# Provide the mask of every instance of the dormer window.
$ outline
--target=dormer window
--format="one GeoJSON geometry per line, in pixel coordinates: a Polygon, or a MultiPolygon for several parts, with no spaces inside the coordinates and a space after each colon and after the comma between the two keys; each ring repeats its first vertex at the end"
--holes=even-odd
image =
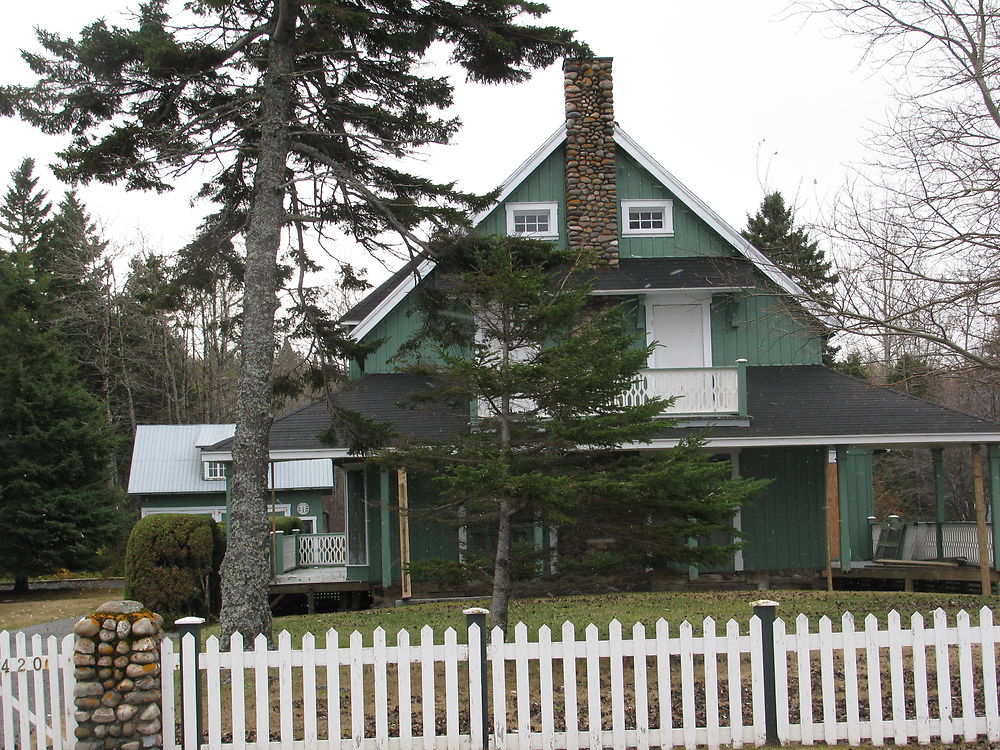
{"type": "Polygon", "coordinates": [[[508,235],[529,237],[537,239],[558,239],[558,202],[542,202],[534,203],[516,202],[505,204],[508,235]]]}
{"type": "Polygon", "coordinates": [[[224,480],[226,477],[225,462],[211,461],[204,462],[204,480],[224,480]]]}
{"type": "Polygon", "coordinates": [[[653,199],[649,200],[622,200],[622,219],[621,223],[623,235],[673,236],[672,200],[666,199],[653,199]]]}

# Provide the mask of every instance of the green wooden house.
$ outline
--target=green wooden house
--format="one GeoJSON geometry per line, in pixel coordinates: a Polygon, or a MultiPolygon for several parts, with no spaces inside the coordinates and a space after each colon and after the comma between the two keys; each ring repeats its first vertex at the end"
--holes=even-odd
{"type": "MultiPolygon", "coordinates": [[[[594,293],[635,300],[634,327],[656,346],[641,380],[629,397],[678,396],[668,415],[676,421],[649,444],[624,449],[667,450],[688,432],[708,430],[707,449],[728,458],[736,475],[772,478],[770,486],[734,520],[747,542],[724,570],[753,581],[776,572],[846,574],[869,567],[873,552],[873,452],[896,447],[925,448],[938,470],[940,449],[956,445],[988,445],[988,475],[994,516],[1000,504],[1000,426],[840,374],[821,365],[822,337],[835,322],[806,298],[804,291],[637,144],[613,120],[610,60],[566,61],[566,122],[505,180],[495,205],[474,218],[477,231],[495,234],[523,234],[571,247],[588,246],[603,262],[594,272],[594,293]]],[[[424,523],[399,524],[400,499],[412,509],[427,501],[429,489],[360,463],[344,446],[323,445],[317,436],[330,424],[326,403],[316,403],[276,421],[270,433],[272,461],[327,458],[335,465],[333,498],[343,518],[327,528],[347,535],[349,577],[392,585],[401,581],[400,560],[460,555],[467,542],[461,530],[424,523]]],[[[469,409],[440,409],[418,413],[400,404],[408,395],[430,387],[419,378],[396,371],[394,356],[418,327],[412,296],[418,284],[434,283],[434,261],[420,257],[403,266],[341,319],[356,340],[383,343],[363,361],[351,361],[351,383],[334,397],[338,405],[392,425],[399,434],[428,437],[470,428],[469,409]]],[[[204,452],[210,460],[229,461],[229,444],[224,441],[204,452]]],[[[537,542],[558,546],[546,531],[537,542]]]]}

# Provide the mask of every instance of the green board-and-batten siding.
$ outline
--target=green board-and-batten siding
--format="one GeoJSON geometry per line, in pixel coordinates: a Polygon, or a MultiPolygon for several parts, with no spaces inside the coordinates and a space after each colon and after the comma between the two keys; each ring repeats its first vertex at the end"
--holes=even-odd
{"type": "Polygon", "coordinates": [[[617,157],[616,181],[620,200],[667,199],[673,200],[673,215],[674,231],[672,237],[646,237],[620,236],[620,254],[622,258],[697,257],[709,257],[730,256],[735,254],[735,249],[631,157],[619,151],[617,157]]]}
{"type": "Polygon", "coordinates": [[[744,550],[745,570],[770,570],[824,567],[826,563],[825,508],[825,449],[811,447],[744,449],[740,455],[740,474],[748,478],[770,478],[775,480],[755,496],[751,503],[743,508],[741,515],[741,529],[746,539],[744,550]]]}
{"type": "Polygon", "coordinates": [[[820,364],[822,360],[822,343],[814,328],[805,321],[802,313],[796,314],[788,303],[775,294],[741,292],[716,296],[713,300],[711,315],[713,366],[731,366],[739,359],[747,359],[750,366],[764,366],[820,364]]]}

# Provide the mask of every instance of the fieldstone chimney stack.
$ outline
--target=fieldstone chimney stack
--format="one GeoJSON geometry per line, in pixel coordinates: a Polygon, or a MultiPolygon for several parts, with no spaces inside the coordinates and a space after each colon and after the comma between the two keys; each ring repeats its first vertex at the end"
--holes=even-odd
{"type": "Polygon", "coordinates": [[[616,183],[612,68],[612,58],[591,58],[587,59],[566,59],[564,63],[564,77],[567,133],[565,165],[567,205],[566,214],[569,246],[590,255],[595,265],[617,266],[619,261],[618,220],[618,205],[616,183]]]}

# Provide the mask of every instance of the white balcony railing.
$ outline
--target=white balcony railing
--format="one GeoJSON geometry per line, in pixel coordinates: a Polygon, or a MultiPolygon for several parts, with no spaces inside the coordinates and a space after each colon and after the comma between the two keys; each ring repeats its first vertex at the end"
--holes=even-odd
{"type": "MultiPolygon", "coordinates": [[[[633,406],[643,404],[650,397],[675,398],[675,402],[662,413],[669,415],[684,415],[745,414],[745,401],[740,396],[745,393],[744,366],[716,367],[641,370],[634,384],[620,396],[618,402],[624,405],[633,406]]],[[[534,407],[533,401],[523,399],[512,402],[512,408],[515,412],[528,411],[534,407]]],[[[494,415],[486,402],[480,401],[478,405],[478,415],[483,419],[494,415]]]]}
{"type": "Polygon", "coordinates": [[[709,368],[657,369],[642,370],[631,388],[622,395],[622,402],[627,405],[640,405],[650,397],[675,398],[674,403],[663,413],[688,415],[707,414],[739,414],[741,409],[740,398],[741,388],[739,367],[714,367],[709,368]]]}

